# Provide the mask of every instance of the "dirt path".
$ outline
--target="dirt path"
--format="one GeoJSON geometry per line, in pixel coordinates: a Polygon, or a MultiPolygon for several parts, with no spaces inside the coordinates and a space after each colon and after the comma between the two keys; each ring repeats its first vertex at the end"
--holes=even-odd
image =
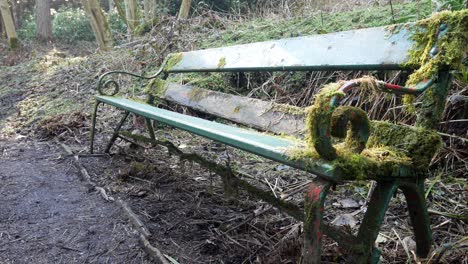
{"type": "Polygon", "coordinates": [[[63,150],[53,144],[41,142],[9,141],[0,141],[0,263],[148,263],[147,257],[138,244],[138,239],[127,222],[123,217],[119,207],[113,203],[108,203],[95,193],[90,193],[79,180],[76,169],[72,166],[71,161],[64,156],[63,150]]]}

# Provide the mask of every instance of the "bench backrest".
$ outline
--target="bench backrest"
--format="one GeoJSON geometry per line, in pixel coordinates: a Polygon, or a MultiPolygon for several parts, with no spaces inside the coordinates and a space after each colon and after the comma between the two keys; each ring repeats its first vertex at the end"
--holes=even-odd
{"type": "MultiPolygon", "coordinates": [[[[163,70],[166,74],[190,72],[239,72],[272,71],[314,71],[337,70],[400,70],[409,68],[410,51],[414,45],[413,37],[421,30],[417,24],[403,24],[383,27],[370,28],[310,36],[292,38],[225,47],[170,54],[166,60],[163,70]]],[[[443,112],[450,79],[450,73],[446,70],[431,78],[438,79],[430,89],[438,91],[417,109],[417,125],[429,128],[435,128],[443,112]]]]}
{"type": "Polygon", "coordinates": [[[411,37],[413,32],[410,25],[404,26],[393,26],[370,28],[326,34],[291,38],[241,45],[171,54],[166,72],[170,73],[181,72],[214,72],[245,71],[296,71],[301,70],[305,71],[322,70],[379,70],[402,69],[402,64],[408,61],[408,52],[413,44],[411,37]]]}

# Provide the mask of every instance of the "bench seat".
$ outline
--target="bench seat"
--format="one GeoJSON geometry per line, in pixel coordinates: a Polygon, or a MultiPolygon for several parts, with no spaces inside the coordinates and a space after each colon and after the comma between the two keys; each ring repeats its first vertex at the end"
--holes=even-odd
{"type": "Polygon", "coordinates": [[[410,166],[403,165],[387,166],[377,166],[383,162],[377,162],[371,157],[359,156],[364,161],[359,170],[355,175],[349,175],[345,168],[322,159],[300,159],[292,160],[291,155],[291,150],[300,148],[303,140],[294,140],[294,138],[286,138],[256,131],[224,124],[163,109],[149,105],[147,103],[118,97],[108,96],[96,96],[96,100],[113,106],[186,131],[232,146],[299,169],[307,171],[334,181],[349,180],[355,179],[357,175],[366,175],[366,179],[382,179],[394,177],[414,177],[414,172],[410,166]]]}

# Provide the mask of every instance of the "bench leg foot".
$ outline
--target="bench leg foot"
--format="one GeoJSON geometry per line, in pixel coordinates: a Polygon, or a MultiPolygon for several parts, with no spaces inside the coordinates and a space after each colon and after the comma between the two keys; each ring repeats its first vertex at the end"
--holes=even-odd
{"type": "Polygon", "coordinates": [[[126,110],[122,118],[115,129],[113,134],[107,146],[106,145],[105,153],[109,153],[109,152],[111,148],[118,136],[119,132],[120,129],[129,115],[129,112],[127,111],[126,110]]]}
{"type": "Polygon", "coordinates": [[[411,183],[405,183],[399,186],[399,187],[403,192],[405,196],[407,203],[409,213],[415,236],[416,246],[416,254],[420,257],[426,257],[430,250],[432,242],[432,232],[430,226],[430,221],[426,206],[425,196],[424,189],[424,184],[423,180],[417,182],[411,183]]]}
{"type": "Polygon", "coordinates": [[[101,103],[102,102],[96,101],[96,103],[95,103],[92,115],[92,120],[90,138],[90,153],[93,154],[94,150],[94,146],[95,130],[97,115],[98,108],[101,103]]]}
{"type": "Polygon", "coordinates": [[[332,184],[333,183],[320,178],[315,178],[309,186],[308,190],[305,196],[305,203],[304,208],[305,212],[304,225],[304,245],[302,251],[301,264],[311,264],[320,263],[321,250],[322,226],[324,203],[327,193],[332,184]]]}
{"type": "Polygon", "coordinates": [[[374,248],[375,241],[377,237],[389,203],[397,188],[397,184],[394,182],[378,182],[371,196],[367,210],[357,235],[357,240],[361,245],[361,252],[351,252],[354,253],[350,262],[352,263],[378,263],[380,256],[380,250],[374,248]]]}

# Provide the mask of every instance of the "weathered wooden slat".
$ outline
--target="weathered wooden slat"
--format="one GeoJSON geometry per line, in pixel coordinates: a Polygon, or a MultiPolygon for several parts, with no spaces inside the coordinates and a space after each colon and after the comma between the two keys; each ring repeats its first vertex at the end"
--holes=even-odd
{"type": "Polygon", "coordinates": [[[304,128],[304,109],[276,103],[250,98],[208,90],[187,85],[182,85],[170,83],[162,97],[167,100],[190,108],[217,116],[234,122],[258,129],[275,133],[283,133],[289,135],[302,135],[304,128]]]}
{"type": "Polygon", "coordinates": [[[172,55],[174,59],[168,68],[168,72],[219,71],[246,71],[269,70],[273,71],[296,70],[351,70],[358,69],[362,70],[395,69],[402,69],[402,64],[408,61],[408,52],[413,43],[411,39],[412,31],[412,25],[401,25],[399,26],[370,28],[326,34],[300,37],[218,48],[186,52],[172,55]]]}

